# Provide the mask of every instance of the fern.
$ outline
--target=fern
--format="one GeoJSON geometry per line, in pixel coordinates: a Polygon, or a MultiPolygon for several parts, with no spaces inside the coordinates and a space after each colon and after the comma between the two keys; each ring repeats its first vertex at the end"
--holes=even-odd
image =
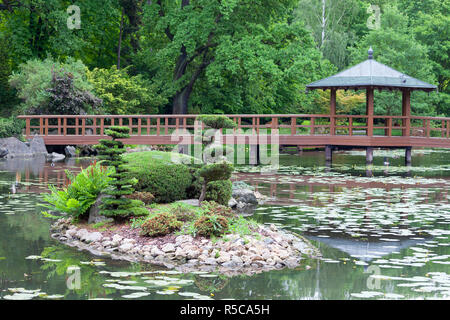
{"type": "MultiPolygon", "coordinates": [[[[109,183],[112,179],[110,176],[114,171],[100,165],[101,164],[94,163],[94,164],[83,170],[76,176],[71,171],[66,171],[66,175],[70,181],[70,185],[68,187],[58,191],[55,186],[49,185],[50,193],[43,196],[46,203],[41,205],[44,207],[53,211],[66,213],[75,218],[78,218],[86,213],[95,202],[101,192],[108,187],[109,183]]],[[[41,212],[48,217],[48,212],[41,212]]]]}

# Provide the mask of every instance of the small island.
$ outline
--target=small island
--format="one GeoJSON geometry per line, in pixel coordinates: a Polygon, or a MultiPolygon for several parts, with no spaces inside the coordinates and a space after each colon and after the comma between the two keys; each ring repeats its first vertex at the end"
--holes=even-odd
{"type": "MultiPolygon", "coordinates": [[[[172,152],[128,150],[120,140],[128,137],[129,128],[113,126],[105,130],[111,139],[104,139],[95,147],[99,152],[98,160],[77,175],[67,172],[71,184],[62,191],[50,186],[51,193],[44,196],[48,210],[42,214],[58,220],[51,226],[52,237],[70,246],[89,251],[95,255],[123,260],[146,262],[180,270],[184,272],[213,270],[230,275],[245,273],[250,274],[277,269],[298,267],[306,257],[317,257],[321,254],[304,237],[279,229],[273,225],[260,224],[243,215],[240,210],[248,204],[253,209],[258,202],[258,195],[241,183],[233,184],[230,180],[234,167],[224,159],[199,164],[192,157],[172,152]]],[[[218,116],[202,119],[208,126],[217,129],[231,125],[228,118],[218,116]]],[[[205,149],[212,148],[211,138],[205,144],[205,149]]],[[[216,150],[209,150],[210,155],[216,150]]]]}

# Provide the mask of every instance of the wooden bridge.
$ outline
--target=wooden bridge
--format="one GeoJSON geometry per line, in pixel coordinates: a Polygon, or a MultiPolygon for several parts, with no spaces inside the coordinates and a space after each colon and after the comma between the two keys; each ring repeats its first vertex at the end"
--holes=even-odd
{"type": "MultiPolygon", "coordinates": [[[[264,144],[274,144],[303,147],[314,146],[322,146],[327,148],[327,160],[331,160],[331,149],[336,148],[366,148],[368,152],[368,162],[370,162],[372,148],[405,148],[409,154],[412,147],[425,147],[450,148],[450,118],[436,117],[400,116],[336,115],[316,114],[269,114],[265,115],[228,115],[238,126],[230,132],[225,132],[223,136],[224,145],[247,144],[252,146],[264,144]]],[[[72,145],[97,144],[100,139],[108,138],[104,130],[113,125],[126,126],[130,127],[130,138],[123,141],[128,144],[145,145],[156,145],[199,144],[194,137],[195,128],[205,128],[196,120],[198,115],[37,115],[32,116],[18,116],[26,121],[25,135],[28,139],[36,135],[41,136],[47,145],[72,145]],[[179,134],[173,135],[178,130],[179,134]]]]}
{"type": "MultiPolygon", "coordinates": [[[[409,116],[374,116],[370,118],[366,115],[335,115],[315,114],[281,115],[272,114],[268,115],[227,115],[236,122],[237,126],[232,133],[224,134],[224,144],[236,144],[241,142],[259,144],[272,144],[272,138],[276,133],[280,145],[307,146],[328,146],[377,147],[427,147],[450,148],[450,118],[409,116]],[[248,139],[237,139],[242,136],[248,139]]],[[[47,145],[72,145],[97,144],[99,140],[107,138],[104,130],[113,125],[126,126],[130,128],[130,139],[124,140],[128,144],[152,145],[161,144],[172,145],[179,144],[182,139],[190,139],[192,144],[199,143],[193,140],[194,131],[197,115],[85,115],[81,116],[63,115],[36,115],[32,116],[18,116],[26,121],[25,135],[27,139],[37,135],[42,137],[47,145]],[[175,139],[172,133],[181,129],[186,130],[175,139]]]]}

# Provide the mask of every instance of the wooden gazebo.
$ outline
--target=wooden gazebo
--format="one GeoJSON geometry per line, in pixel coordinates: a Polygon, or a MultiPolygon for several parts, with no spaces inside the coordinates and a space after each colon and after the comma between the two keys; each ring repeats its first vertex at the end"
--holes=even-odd
{"type": "MultiPolygon", "coordinates": [[[[385,90],[393,91],[398,90],[402,92],[402,136],[410,136],[411,102],[411,92],[414,90],[420,90],[428,92],[437,91],[437,86],[422,81],[400,72],[374,60],[373,55],[373,50],[371,47],[368,52],[368,59],[363,62],[337,74],[321,80],[312,83],[306,86],[307,91],[319,89],[326,90],[330,89],[330,121],[331,135],[335,135],[336,122],[336,91],[340,89],[345,90],[366,90],[367,137],[374,137],[374,92],[376,89],[380,91],[385,90]]],[[[371,162],[372,155],[368,153],[368,162],[371,162]]],[[[372,149],[368,149],[371,154],[372,149]]],[[[410,154],[410,149],[406,149],[410,154]]]]}

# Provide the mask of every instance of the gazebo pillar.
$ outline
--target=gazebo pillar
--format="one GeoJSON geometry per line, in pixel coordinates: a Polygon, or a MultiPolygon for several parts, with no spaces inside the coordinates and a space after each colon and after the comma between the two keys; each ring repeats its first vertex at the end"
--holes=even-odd
{"type": "Polygon", "coordinates": [[[335,127],[336,125],[336,89],[332,88],[330,91],[330,135],[335,135],[336,133],[335,127]]]}
{"type": "Polygon", "coordinates": [[[406,89],[402,91],[402,116],[408,118],[402,120],[402,125],[405,129],[402,130],[402,136],[410,136],[410,126],[411,106],[410,99],[411,95],[411,91],[406,89]]]}
{"type": "Polygon", "coordinates": [[[373,132],[374,118],[373,120],[374,112],[374,90],[372,87],[368,87],[366,93],[366,112],[368,117],[367,120],[367,136],[373,136],[373,132]]]}

